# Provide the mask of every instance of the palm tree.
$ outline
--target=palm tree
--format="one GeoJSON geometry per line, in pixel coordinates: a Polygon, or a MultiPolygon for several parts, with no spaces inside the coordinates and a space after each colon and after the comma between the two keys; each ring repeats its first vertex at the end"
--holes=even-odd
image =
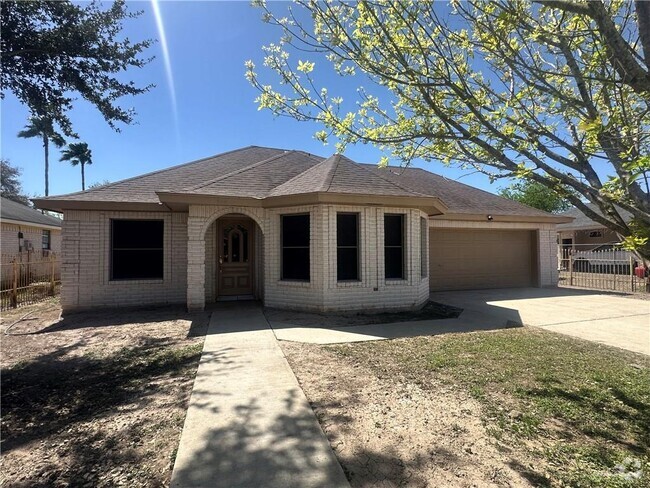
{"type": "Polygon", "coordinates": [[[91,151],[88,147],[87,143],[82,142],[69,144],[67,148],[62,151],[62,155],[59,161],[69,161],[74,166],[81,165],[82,191],[85,190],[85,176],[84,169],[85,165],[89,165],[92,164],[92,155],[91,151]]]}
{"type": "Polygon", "coordinates": [[[63,137],[54,130],[52,119],[44,116],[32,116],[24,129],[18,133],[18,137],[25,138],[29,138],[38,137],[42,139],[44,149],[45,161],[45,196],[49,196],[49,143],[50,141],[58,147],[62,147],[65,143],[63,137]]]}

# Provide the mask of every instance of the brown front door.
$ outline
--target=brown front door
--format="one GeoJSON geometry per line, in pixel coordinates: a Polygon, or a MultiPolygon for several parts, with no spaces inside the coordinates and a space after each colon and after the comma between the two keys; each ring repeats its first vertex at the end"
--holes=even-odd
{"type": "Polygon", "coordinates": [[[219,223],[217,240],[218,244],[218,296],[252,295],[252,249],[252,226],[250,220],[236,219],[221,219],[219,223]]]}

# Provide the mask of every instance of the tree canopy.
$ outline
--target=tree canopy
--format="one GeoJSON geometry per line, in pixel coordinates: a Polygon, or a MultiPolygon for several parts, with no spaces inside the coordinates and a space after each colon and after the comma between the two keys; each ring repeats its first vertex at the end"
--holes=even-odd
{"type": "Polygon", "coordinates": [[[30,205],[29,197],[23,193],[22,185],[20,181],[20,177],[22,173],[20,168],[14,166],[5,158],[0,159],[0,193],[2,197],[12,200],[25,205],[30,205]]]}
{"type": "Polygon", "coordinates": [[[37,138],[41,140],[44,150],[44,156],[45,196],[49,196],[49,143],[51,142],[57,147],[62,147],[65,143],[64,139],[55,129],[52,119],[46,116],[32,116],[24,129],[18,132],[17,136],[21,138],[37,138]]]}
{"type": "Polygon", "coordinates": [[[0,41],[0,59],[2,63],[0,83],[3,98],[7,91],[12,92],[23,104],[27,105],[34,116],[50,118],[68,136],[75,135],[68,114],[77,95],[95,106],[112,128],[119,130],[117,123],[130,124],[133,120],[134,110],[121,107],[116,101],[126,95],[136,95],[148,91],[153,85],[138,87],[132,82],[121,81],[117,75],[131,68],[141,68],[152,59],[139,56],[151,43],[150,39],[134,43],[120,35],[123,21],[140,15],[128,11],[124,0],[117,0],[107,9],[102,9],[99,2],[93,1],[88,4],[80,4],[69,1],[23,1],[5,0],[0,3],[2,34],[0,41]]]}
{"type": "Polygon", "coordinates": [[[82,191],[85,191],[85,165],[92,165],[92,152],[89,148],[87,143],[83,142],[76,143],[70,143],[61,153],[60,161],[69,161],[72,166],[80,165],[81,171],[82,191]]]}
{"type": "Polygon", "coordinates": [[[340,150],[353,143],[371,143],[407,165],[415,159],[444,162],[487,174],[492,180],[514,177],[537,183],[563,197],[595,221],[617,232],[627,245],[650,257],[644,230],[650,227],[649,173],[650,169],[650,8],[641,1],[634,3],[622,0],[579,2],[564,1],[482,0],[453,1],[450,8],[441,8],[439,3],[403,0],[393,1],[325,2],[298,0],[289,8],[258,2],[264,20],[282,31],[278,42],[264,47],[264,70],[260,73],[252,61],[247,62],[247,78],[259,91],[258,106],[299,120],[320,122],[325,128],[315,136],[325,142],[334,137],[340,150]],[[343,78],[359,79],[354,93],[333,93],[317,82],[328,67],[343,78]],[[633,214],[635,225],[626,224],[615,204],[633,214]],[[603,214],[592,211],[586,203],[595,203],[603,214]]]}
{"type": "Polygon", "coordinates": [[[499,190],[498,194],[504,197],[547,212],[554,213],[558,213],[567,210],[571,207],[570,203],[565,198],[541,184],[537,182],[528,180],[519,181],[499,190]]]}

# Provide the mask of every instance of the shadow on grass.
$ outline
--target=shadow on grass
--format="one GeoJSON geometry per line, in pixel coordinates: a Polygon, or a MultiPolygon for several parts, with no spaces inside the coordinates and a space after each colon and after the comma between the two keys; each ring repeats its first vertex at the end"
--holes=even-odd
{"type": "Polygon", "coordinates": [[[102,309],[69,313],[62,316],[60,320],[40,330],[36,334],[44,334],[69,330],[125,325],[130,324],[160,322],[179,320],[187,320],[192,322],[187,337],[195,337],[204,336],[207,331],[209,312],[187,312],[184,306],[153,306],[145,307],[102,309]]]}
{"type": "MultiPolygon", "coordinates": [[[[136,409],[146,404],[161,387],[157,382],[194,374],[201,354],[201,346],[173,347],[166,339],[150,339],[143,345],[131,348],[126,348],[104,357],[90,355],[63,357],[67,352],[76,348],[79,344],[72,344],[49,354],[42,355],[33,361],[19,364],[3,371],[1,380],[3,416],[2,433],[2,451],[7,453],[28,443],[55,436],[84,422],[97,419],[114,414],[117,409],[124,408],[136,409]]],[[[176,405],[179,399],[169,399],[169,406],[176,405]]]]}
{"type": "Polygon", "coordinates": [[[560,418],[580,432],[593,439],[599,438],[610,444],[616,444],[624,448],[640,453],[647,452],[650,447],[650,402],[645,402],[634,399],[627,393],[616,387],[607,388],[607,393],[586,390],[570,391],[554,386],[548,386],[543,388],[536,388],[525,391],[526,395],[542,401],[552,409],[552,416],[560,418]],[[560,412],[567,407],[580,413],[575,418],[566,416],[560,412]],[[624,423],[627,433],[621,430],[624,423]]]}

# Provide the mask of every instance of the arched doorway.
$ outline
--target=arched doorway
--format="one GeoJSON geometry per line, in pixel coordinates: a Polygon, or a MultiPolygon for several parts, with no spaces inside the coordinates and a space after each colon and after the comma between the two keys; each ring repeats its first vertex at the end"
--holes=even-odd
{"type": "Polygon", "coordinates": [[[216,221],[216,254],[217,269],[216,284],[217,298],[224,297],[253,297],[254,289],[255,268],[254,264],[255,250],[254,241],[255,237],[254,224],[251,218],[240,216],[224,216],[216,221]]]}

